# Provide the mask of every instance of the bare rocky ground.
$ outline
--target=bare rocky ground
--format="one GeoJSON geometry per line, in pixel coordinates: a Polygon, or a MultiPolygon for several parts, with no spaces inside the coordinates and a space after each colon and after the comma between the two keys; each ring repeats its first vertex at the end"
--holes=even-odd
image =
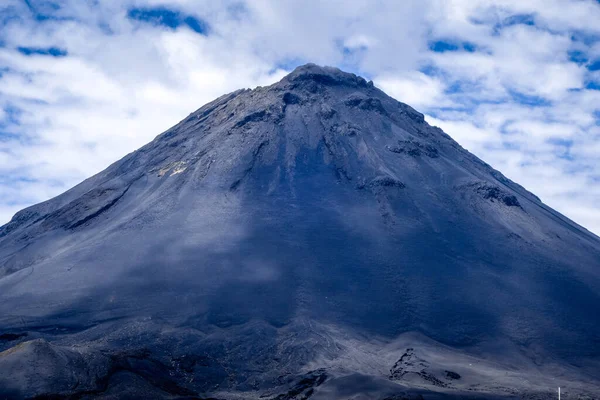
{"type": "Polygon", "coordinates": [[[391,98],[360,77],[331,68],[306,65],[270,87],[236,91],[207,104],[145,146],[58,197],[19,212],[0,231],[0,398],[340,399],[551,399],[560,385],[564,399],[594,399],[600,391],[600,239],[543,204],[541,200],[462,148],[440,129],[429,126],[419,112],[391,98]]]}
{"type": "Polygon", "coordinates": [[[316,325],[308,321],[297,321],[283,328],[276,329],[263,323],[251,322],[232,331],[199,332],[192,330],[166,330],[162,324],[148,320],[126,323],[128,332],[121,332],[122,321],[73,333],[38,334],[38,338],[24,337],[0,354],[0,369],[6,373],[0,379],[6,398],[50,398],[54,397],[111,399],[129,397],[143,398],[300,399],[541,399],[554,398],[558,386],[562,387],[563,398],[593,399],[600,388],[591,376],[583,377],[576,367],[566,368],[556,361],[538,365],[507,344],[503,358],[487,357],[480,351],[458,351],[413,332],[403,334],[394,340],[351,335],[340,329],[316,325]],[[275,343],[263,343],[264,338],[276,336],[275,343]],[[261,331],[265,337],[255,337],[261,331]]]}

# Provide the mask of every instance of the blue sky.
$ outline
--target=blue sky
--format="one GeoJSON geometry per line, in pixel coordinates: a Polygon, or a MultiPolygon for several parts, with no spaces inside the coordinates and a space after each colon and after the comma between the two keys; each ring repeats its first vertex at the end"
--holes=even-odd
{"type": "Polygon", "coordinates": [[[19,209],[55,196],[150,140],[205,103],[228,91],[275,82],[297,65],[309,62],[336,66],[363,75],[391,95],[425,113],[429,123],[440,126],[466,148],[541,197],[543,201],[593,231],[600,234],[600,22],[600,2],[593,0],[507,0],[305,1],[256,0],[252,1],[159,0],[83,1],[3,0],[0,4],[0,223],[5,222],[19,209]]]}

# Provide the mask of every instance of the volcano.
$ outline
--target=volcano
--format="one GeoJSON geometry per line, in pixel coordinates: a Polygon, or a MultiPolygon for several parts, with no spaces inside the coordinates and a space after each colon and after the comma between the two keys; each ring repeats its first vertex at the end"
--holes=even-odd
{"type": "Polygon", "coordinates": [[[559,385],[564,398],[596,398],[600,389],[600,239],[544,204],[540,199],[470,153],[440,129],[427,124],[422,114],[390,97],[360,76],[308,63],[271,86],[240,90],[223,96],[197,110],[156,139],[56,198],[20,211],[0,231],[0,398],[56,398],[381,399],[484,399],[555,398],[559,385]]]}

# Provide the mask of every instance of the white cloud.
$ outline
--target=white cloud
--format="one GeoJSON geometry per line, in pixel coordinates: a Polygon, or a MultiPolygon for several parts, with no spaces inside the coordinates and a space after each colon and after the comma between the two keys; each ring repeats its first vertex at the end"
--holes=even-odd
{"type": "Polygon", "coordinates": [[[405,73],[385,76],[379,76],[374,78],[381,89],[391,96],[401,100],[406,103],[418,108],[425,107],[452,107],[454,104],[445,94],[446,85],[440,80],[418,71],[410,71],[405,73]]]}
{"type": "Polygon", "coordinates": [[[439,126],[463,146],[468,149],[476,153],[484,152],[484,145],[502,142],[502,135],[492,126],[477,126],[472,122],[465,120],[444,120],[432,117],[427,117],[427,122],[434,126],[439,126]]]}
{"type": "Polygon", "coordinates": [[[377,42],[372,38],[362,34],[357,34],[351,36],[344,41],[344,47],[351,49],[362,49],[372,47],[377,42]]]}

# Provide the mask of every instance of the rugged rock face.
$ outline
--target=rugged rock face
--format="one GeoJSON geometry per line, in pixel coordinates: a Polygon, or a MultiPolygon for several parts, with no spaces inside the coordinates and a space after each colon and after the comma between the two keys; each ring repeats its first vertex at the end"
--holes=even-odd
{"type": "Polygon", "coordinates": [[[20,212],[0,230],[0,391],[5,397],[24,398],[35,396],[193,398],[347,399],[360,394],[369,398],[513,398],[549,395],[558,386],[575,397],[600,392],[600,316],[600,239],[543,204],[538,198],[470,154],[439,129],[426,124],[422,114],[388,96],[360,77],[331,68],[305,65],[270,87],[236,91],[204,106],[148,144],[60,196],[20,212]]]}

